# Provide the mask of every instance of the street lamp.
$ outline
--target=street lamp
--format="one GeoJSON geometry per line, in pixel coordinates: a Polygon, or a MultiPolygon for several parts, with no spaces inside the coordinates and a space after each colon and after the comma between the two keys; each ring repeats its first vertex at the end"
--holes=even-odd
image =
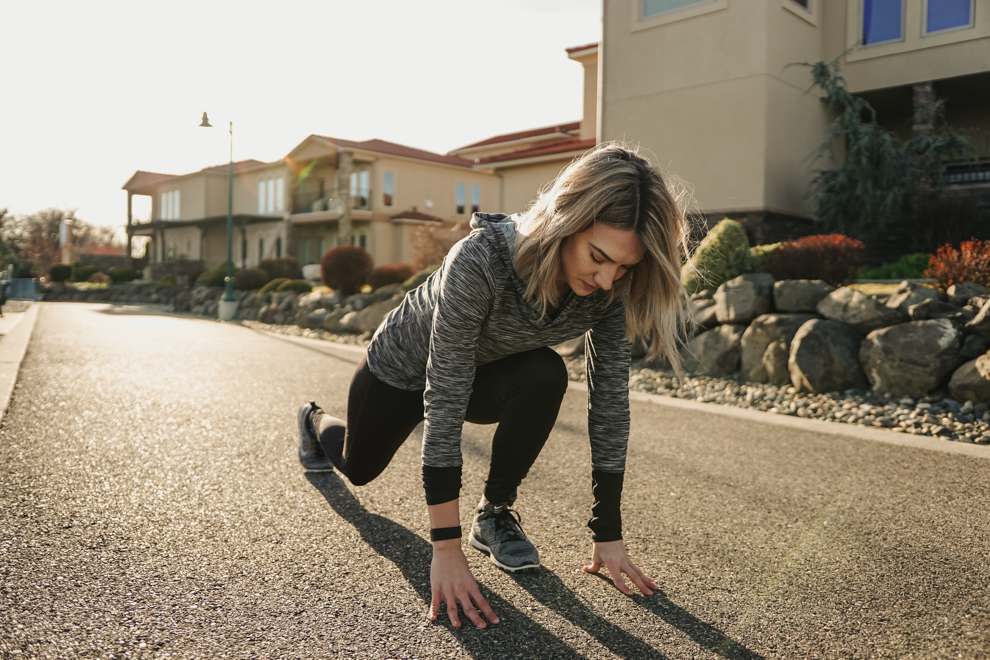
{"type": "MultiPolygon", "coordinates": [[[[236,312],[237,303],[233,288],[232,277],[232,242],[233,238],[232,217],[232,190],[234,166],[232,148],[233,135],[232,120],[229,124],[230,142],[230,156],[228,168],[228,198],[227,221],[227,271],[225,281],[225,289],[223,298],[220,302],[218,314],[221,320],[231,320],[236,312]]],[[[208,117],[207,112],[203,112],[201,127],[211,128],[208,117]]]]}

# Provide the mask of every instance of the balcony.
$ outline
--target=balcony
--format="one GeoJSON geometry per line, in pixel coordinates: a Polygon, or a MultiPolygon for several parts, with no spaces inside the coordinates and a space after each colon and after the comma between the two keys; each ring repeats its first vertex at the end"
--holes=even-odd
{"type": "MultiPolygon", "coordinates": [[[[324,212],[332,212],[341,213],[342,211],[337,190],[327,192],[319,191],[303,191],[295,192],[292,196],[292,214],[298,214],[324,212]]],[[[351,192],[351,210],[372,210],[372,191],[368,189],[359,189],[351,192]]]]}
{"type": "Polygon", "coordinates": [[[981,158],[963,161],[951,161],[946,165],[945,172],[946,184],[950,187],[955,187],[986,184],[990,184],[990,156],[981,158]]]}

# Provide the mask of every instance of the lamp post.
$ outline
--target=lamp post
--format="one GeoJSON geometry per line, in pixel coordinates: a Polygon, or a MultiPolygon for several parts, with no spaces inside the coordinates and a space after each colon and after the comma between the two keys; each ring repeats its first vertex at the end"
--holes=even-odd
{"type": "MultiPolygon", "coordinates": [[[[232,217],[232,191],[234,164],[232,150],[233,133],[231,120],[229,124],[230,142],[230,155],[228,169],[228,201],[226,230],[227,242],[227,269],[224,295],[219,305],[219,319],[227,321],[233,319],[237,308],[237,303],[232,284],[232,242],[233,238],[232,217]]],[[[203,112],[201,127],[211,128],[208,117],[207,112],[203,112]]]]}

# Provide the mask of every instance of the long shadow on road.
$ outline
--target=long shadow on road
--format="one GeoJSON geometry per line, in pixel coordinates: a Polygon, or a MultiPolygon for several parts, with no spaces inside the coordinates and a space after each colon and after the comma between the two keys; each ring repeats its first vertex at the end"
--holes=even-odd
{"type": "MultiPolygon", "coordinates": [[[[432,553],[430,544],[401,525],[382,516],[368,512],[356,499],[336,473],[307,473],[306,478],[324,497],[335,512],[355,527],[365,542],[383,557],[393,562],[423,601],[425,611],[431,600],[431,588],[429,570],[432,553]]],[[[494,610],[499,613],[502,623],[484,630],[477,630],[467,621],[461,630],[454,629],[447,621],[443,624],[459,642],[467,653],[476,658],[534,657],[545,658],[586,658],[532,619],[480,583],[482,593],[494,610]]],[[[664,657],[658,655],[640,656],[631,657],[664,657]]]]}

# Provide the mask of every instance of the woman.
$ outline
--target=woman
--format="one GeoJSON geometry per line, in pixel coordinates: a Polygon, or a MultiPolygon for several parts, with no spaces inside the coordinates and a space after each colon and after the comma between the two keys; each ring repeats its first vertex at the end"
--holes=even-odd
{"type": "Polygon", "coordinates": [[[607,143],[573,162],[525,214],[513,216],[474,214],[471,234],[454,246],[439,269],[383,321],[355,373],[349,391],[346,422],[325,414],[312,402],[299,410],[300,461],[310,470],[340,470],[355,485],[364,485],[380,474],[411,431],[423,421],[423,477],[433,540],[431,621],[444,601],[453,626],[460,627],[457,604],[478,628],[499,620],[479,591],[461,547],[459,497],[462,463],[460,445],[462,422],[496,423],[490,470],[469,536],[470,544],[487,553],[495,564],[510,572],[538,567],[539,552],[524,534],[512,506],[519,485],[540,452],[554,424],[568,381],[563,361],[549,346],[585,335],[594,504],[589,525],[593,533],[592,563],[584,569],[594,573],[605,565],[618,589],[631,595],[623,574],[646,596],[658,586],[631,561],[622,543],[620,503],[629,427],[628,382],[631,338],[649,338],[651,355],[667,354],[678,374],[682,373],[676,345],[685,333],[680,280],[681,257],[687,252],[688,225],[680,202],[651,163],[625,147],[607,143]]]}

